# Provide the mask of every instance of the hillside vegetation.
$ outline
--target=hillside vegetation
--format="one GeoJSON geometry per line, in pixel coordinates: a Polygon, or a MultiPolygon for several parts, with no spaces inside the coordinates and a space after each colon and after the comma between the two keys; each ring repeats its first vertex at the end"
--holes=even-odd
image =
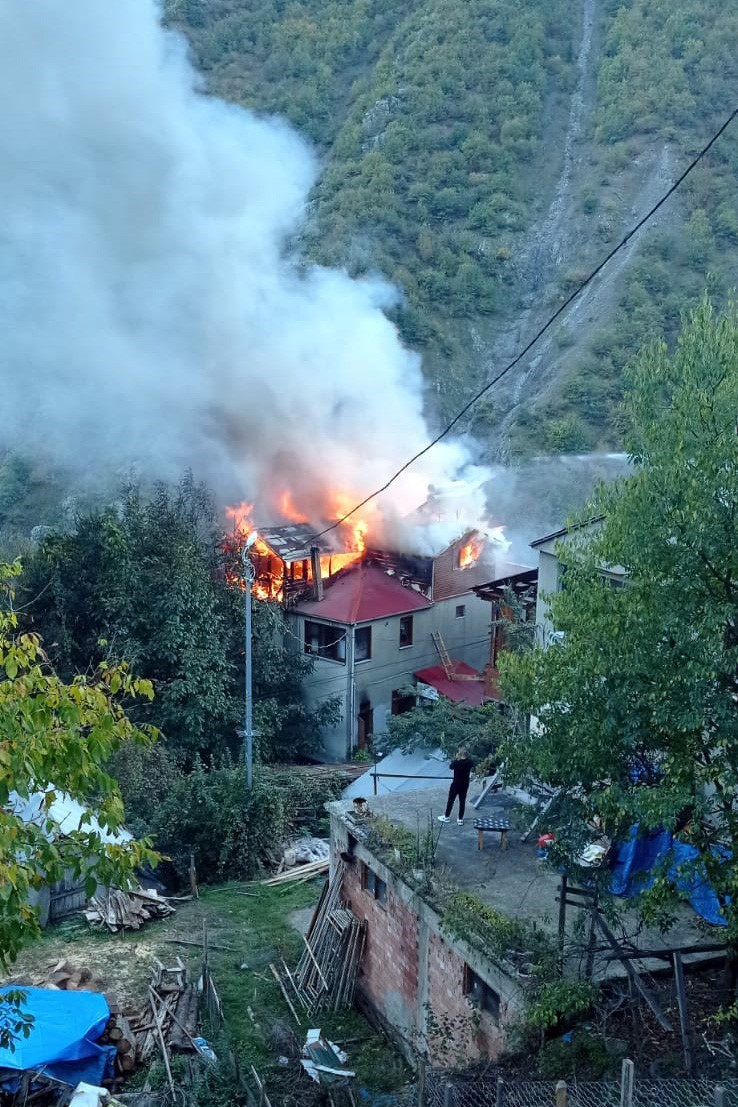
{"type": "MultiPolygon", "coordinates": [[[[545,316],[681,169],[732,105],[738,54],[738,14],[716,0],[586,0],[577,5],[555,0],[344,0],[168,0],[166,18],[187,35],[210,90],[254,109],[282,114],[318,147],[324,161],[302,247],[309,257],[358,272],[379,271],[396,284],[402,296],[394,312],[405,339],[423,353],[438,415],[448,412],[545,316]],[[548,268],[535,260],[535,246],[556,220],[567,229],[568,242],[548,268]],[[574,90],[585,99],[569,173],[563,171],[574,90]],[[592,48],[578,58],[585,20],[592,23],[592,48]]],[[[541,351],[541,365],[510,392],[499,392],[479,413],[473,428],[489,442],[490,453],[583,450],[620,442],[616,413],[623,365],[643,340],[658,333],[674,334],[682,310],[710,284],[718,298],[733,284],[738,253],[737,138],[729,134],[653,229],[645,233],[594,304],[541,351]]]]}

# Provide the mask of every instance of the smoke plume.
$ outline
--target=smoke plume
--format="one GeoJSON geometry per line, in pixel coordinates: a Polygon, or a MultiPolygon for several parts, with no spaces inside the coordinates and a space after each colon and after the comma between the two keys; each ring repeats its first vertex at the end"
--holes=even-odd
{"type": "MultiPolygon", "coordinates": [[[[300,265],[286,247],[299,231],[318,166],[312,152],[288,126],[276,119],[260,117],[204,94],[179,36],[163,30],[154,0],[112,5],[95,0],[13,2],[0,3],[0,124],[2,228],[0,318],[3,336],[3,432],[9,443],[86,471],[110,472],[135,461],[148,475],[171,479],[191,465],[225,495],[256,501],[258,516],[274,516],[284,491],[311,521],[325,517],[332,489],[361,499],[427,441],[420,359],[403,347],[384,312],[395,293],[379,280],[352,280],[343,272],[300,265]]],[[[470,457],[461,442],[442,443],[381,502],[384,515],[403,513],[423,500],[429,484],[443,485],[463,474],[470,457]]]]}

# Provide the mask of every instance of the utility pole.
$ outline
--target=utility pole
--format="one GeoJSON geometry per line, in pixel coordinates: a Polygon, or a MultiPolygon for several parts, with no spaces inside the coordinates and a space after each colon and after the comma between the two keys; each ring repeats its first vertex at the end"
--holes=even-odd
{"type": "Polygon", "coordinates": [[[253,740],[252,662],[252,586],[256,577],[256,571],[248,552],[256,537],[255,532],[247,541],[242,552],[242,559],[244,574],[245,628],[245,722],[244,731],[247,784],[248,789],[252,790],[253,740]]]}

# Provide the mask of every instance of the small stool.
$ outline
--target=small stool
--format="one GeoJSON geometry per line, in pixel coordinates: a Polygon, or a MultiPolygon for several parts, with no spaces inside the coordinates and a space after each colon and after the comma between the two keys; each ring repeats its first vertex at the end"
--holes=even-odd
{"type": "Polygon", "coordinates": [[[510,829],[510,824],[509,820],[498,818],[481,818],[474,820],[473,825],[478,834],[478,850],[484,850],[484,832],[495,832],[500,834],[500,846],[501,850],[507,850],[508,846],[508,833],[510,829]]]}

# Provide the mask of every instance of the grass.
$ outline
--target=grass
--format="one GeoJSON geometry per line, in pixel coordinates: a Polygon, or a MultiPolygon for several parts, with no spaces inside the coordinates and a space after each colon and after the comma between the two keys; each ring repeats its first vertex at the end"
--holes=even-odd
{"type": "MultiPolygon", "coordinates": [[[[238,936],[238,954],[212,951],[211,970],[222,1001],[229,1035],[236,1052],[246,1064],[252,1064],[269,1079],[268,1072],[279,1073],[278,1056],[286,1054],[293,1031],[301,1046],[308,1023],[306,1016],[298,1010],[304,1025],[298,1028],[280,990],[269,969],[269,961],[278,962],[282,957],[291,969],[301,954],[303,944],[299,934],[289,920],[294,911],[315,906],[318,885],[312,883],[278,888],[249,885],[247,896],[243,885],[227,885],[204,891],[201,902],[208,915],[212,912],[221,923],[228,919],[230,933],[238,936]],[[239,967],[244,962],[250,967],[244,970],[239,967]]],[[[315,1018],[325,1035],[333,1041],[345,1043],[351,1066],[356,1072],[359,1084],[373,1092],[390,1092],[408,1080],[408,1069],[383,1036],[373,1029],[363,1016],[354,1010],[335,1012],[322,1012],[315,1018]]]]}
{"type": "MultiPolygon", "coordinates": [[[[194,981],[201,975],[203,923],[209,935],[211,973],[221,999],[225,1018],[225,1036],[207,1028],[218,1053],[230,1045],[246,1073],[253,1064],[267,1084],[273,1104],[298,1101],[280,1097],[279,1087],[296,1084],[296,1057],[308,1027],[307,1017],[300,1011],[302,1025],[298,1027],[268,967],[283,958],[292,969],[305,947],[291,917],[301,910],[309,915],[319,896],[319,882],[277,887],[235,883],[201,888],[200,900],[183,903],[171,918],[147,924],[141,931],[115,935],[89,928],[83,920],[71,919],[51,928],[21,953],[13,973],[27,980],[43,976],[54,963],[63,958],[81,967],[89,967],[108,994],[115,993],[125,1006],[137,1011],[145,1003],[151,964],[155,956],[168,966],[179,956],[187,963],[194,981]],[[278,1057],[289,1056],[290,1066],[280,1066],[278,1057]]],[[[406,1066],[384,1038],[357,1011],[319,1013],[315,1022],[331,1040],[344,1043],[360,1087],[375,1093],[392,1092],[410,1077],[406,1066]]],[[[155,1062],[151,1075],[153,1086],[165,1077],[155,1062]]]]}

